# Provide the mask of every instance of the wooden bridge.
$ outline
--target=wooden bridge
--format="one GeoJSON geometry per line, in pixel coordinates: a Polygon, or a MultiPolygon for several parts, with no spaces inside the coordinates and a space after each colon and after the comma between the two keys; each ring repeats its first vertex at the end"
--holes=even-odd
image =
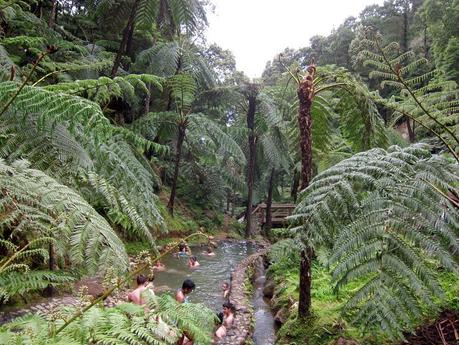
{"type": "MultiPolygon", "coordinates": [[[[287,204],[273,203],[271,207],[271,218],[273,227],[281,227],[286,225],[286,217],[290,216],[295,208],[295,204],[287,204]]],[[[262,229],[266,222],[266,203],[262,203],[253,208],[252,214],[253,228],[255,229],[257,228],[262,229]]]]}

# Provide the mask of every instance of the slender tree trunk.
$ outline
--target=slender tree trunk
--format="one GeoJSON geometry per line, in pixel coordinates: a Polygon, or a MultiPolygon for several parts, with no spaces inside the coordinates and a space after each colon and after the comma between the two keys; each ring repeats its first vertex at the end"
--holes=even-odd
{"type": "Polygon", "coordinates": [[[133,23],[130,28],[127,40],[126,47],[126,55],[131,56],[132,56],[133,45],[134,27],[134,23],[133,23]]]}
{"type": "MultiPolygon", "coordinates": [[[[312,124],[311,107],[314,95],[314,86],[313,82],[316,70],[316,66],[312,65],[307,68],[308,73],[300,83],[298,89],[299,109],[298,118],[300,133],[301,170],[301,190],[305,189],[309,184],[312,177],[312,124]]],[[[310,315],[311,297],[311,285],[312,277],[311,270],[313,254],[313,248],[307,243],[306,249],[302,251],[300,265],[300,274],[299,291],[300,289],[298,314],[301,319],[310,315]]]]}
{"type": "Polygon", "coordinates": [[[424,27],[424,37],[423,41],[424,47],[424,58],[428,60],[429,50],[427,38],[427,30],[428,28],[426,24],[424,27]]]}
{"type": "Polygon", "coordinates": [[[235,193],[231,193],[231,217],[234,217],[235,213],[235,199],[236,201],[235,193]]]}
{"type": "Polygon", "coordinates": [[[52,28],[54,26],[56,17],[57,5],[57,0],[53,0],[52,3],[52,8],[48,24],[49,27],[52,28]]]}
{"type": "Polygon", "coordinates": [[[228,188],[226,192],[226,214],[229,214],[230,209],[231,195],[231,190],[228,188]]]}
{"type": "Polygon", "coordinates": [[[246,218],[246,229],[245,233],[246,239],[250,237],[252,233],[252,213],[253,191],[254,178],[256,155],[256,139],[254,131],[254,121],[256,109],[256,100],[258,91],[258,87],[254,84],[250,84],[248,92],[248,102],[249,104],[247,116],[247,127],[249,131],[248,139],[249,155],[249,159],[247,169],[247,183],[248,193],[247,197],[246,218]]]}
{"type": "MultiPolygon", "coordinates": [[[[54,247],[52,242],[50,242],[48,246],[49,262],[49,269],[50,271],[54,271],[55,269],[55,254],[54,247]]],[[[45,292],[47,296],[52,297],[54,293],[54,290],[53,286],[49,285],[48,286],[45,292]]]]}
{"type": "Polygon", "coordinates": [[[114,64],[111,73],[112,78],[116,76],[123,54],[126,52],[126,48],[129,41],[129,37],[131,37],[134,30],[135,20],[136,15],[138,6],[140,0],[135,0],[133,5],[131,11],[127,24],[123,30],[123,34],[121,43],[114,61],[114,64]]]}
{"type": "Polygon", "coordinates": [[[169,201],[167,207],[171,215],[173,215],[174,209],[174,205],[176,193],[178,179],[182,148],[184,139],[185,139],[186,127],[184,124],[180,124],[178,128],[178,135],[176,147],[176,156],[174,172],[169,201]]]}
{"type": "Polygon", "coordinates": [[[309,247],[305,250],[301,250],[300,269],[300,291],[299,298],[298,315],[301,317],[307,317],[310,315],[311,301],[311,285],[312,281],[311,268],[312,259],[314,254],[312,249],[313,248],[309,247]]]}
{"type": "Polygon", "coordinates": [[[266,213],[265,232],[266,236],[272,228],[272,200],[274,183],[275,175],[275,169],[273,168],[272,167],[268,184],[268,192],[266,204],[266,213]]]}
{"type": "Polygon", "coordinates": [[[415,141],[415,135],[413,126],[412,126],[410,118],[406,117],[405,117],[406,119],[407,129],[410,143],[414,143],[415,141]]]}
{"type": "Polygon", "coordinates": [[[403,19],[402,48],[403,52],[404,52],[408,51],[409,39],[409,20],[408,16],[410,11],[408,1],[405,1],[405,4],[403,14],[403,19]]]}
{"type": "Polygon", "coordinates": [[[293,178],[291,193],[290,193],[294,203],[298,202],[297,201],[297,199],[299,184],[300,176],[299,174],[295,172],[293,178]]]}

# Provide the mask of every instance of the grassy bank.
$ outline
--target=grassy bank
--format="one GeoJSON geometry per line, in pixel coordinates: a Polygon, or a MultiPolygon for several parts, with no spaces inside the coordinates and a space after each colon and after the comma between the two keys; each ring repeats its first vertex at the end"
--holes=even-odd
{"type": "MultiPolygon", "coordinates": [[[[156,242],[159,247],[164,247],[169,243],[174,242],[195,232],[200,231],[217,238],[240,238],[245,228],[231,217],[225,221],[225,217],[223,213],[215,210],[203,209],[196,205],[186,205],[177,198],[174,211],[174,216],[171,216],[166,207],[169,194],[166,189],[160,194],[160,198],[158,204],[158,208],[164,220],[164,232],[157,238],[156,242]]],[[[133,255],[143,250],[149,250],[149,244],[139,241],[126,241],[125,243],[128,254],[133,255]]],[[[199,242],[199,239],[194,240],[199,242]]]]}

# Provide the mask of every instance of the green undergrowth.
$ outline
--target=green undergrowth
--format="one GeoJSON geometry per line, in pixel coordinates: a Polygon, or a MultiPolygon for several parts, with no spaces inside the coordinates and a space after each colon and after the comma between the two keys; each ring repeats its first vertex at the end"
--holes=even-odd
{"type": "MultiPolygon", "coordinates": [[[[208,235],[217,236],[224,230],[224,216],[222,212],[213,210],[203,209],[196,205],[185,205],[177,198],[173,217],[167,210],[168,193],[167,189],[161,193],[157,207],[164,220],[164,232],[155,240],[160,249],[170,243],[199,231],[201,231],[208,235]]],[[[131,241],[125,243],[128,255],[134,255],[142,251],[151,249],[148,243],[139,241],[131,241]]],[[[237,223],[234,219],[231,219],[225,232],[225,237],[236,238],[242,238],[241,231],[241,224],[237,223]]],[[[188,242],[192,244],[202,242],[202,238],[191,238],[188,242]]]]}
{"type": "MultiPolygon", "coordinates": [[[[355,340],[358,344],[373,345],[389,345],[400,344],[393,342],[385,336],[374,331],[362,332],[362,328],[352,324],[341,312],[343,306],[350,297],[361,285],[363,281],[355,281],[340,289],[339,294],[335,294],[329,271],[320,264],[320,257],[313,267],[312,304],[312,316],[308,319],[297,319],[299,268],[299,258],[297,254],[284,252],[292,243],[287,242],[282,249],[275,245],[269,255],[270,260],[272,264],[268,270],[268,278],[274,281],[276,286],[272,302],[273,310],[282,312],[286,315],[285,322],[278,331],[278,339],[276,344],[334,345],[340,337],[355,340]]],[[[443,309],[459,310],[459,277],[455,274],[444,272],[439,272],[439,281],[445,292],[444,300],[432,300],[439,311],[443,309]]],[[[420,319],[420,324],[434,320],[437,313],[427,314],[425,321],[420,319]]]]}

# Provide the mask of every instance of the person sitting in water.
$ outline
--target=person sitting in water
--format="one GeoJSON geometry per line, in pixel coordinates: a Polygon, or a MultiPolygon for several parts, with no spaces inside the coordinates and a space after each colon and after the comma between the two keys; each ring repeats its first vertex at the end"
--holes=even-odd
{"type": "Polygon", "coordinates": [[[211,246],[208,246],[206,252],[203,252],[204,255],[210,256],[214,256],[216,255],[215,252],[214,253],[211,246]]]}
{"type": "Polygon", "coordinates": [[[179,244],[179,252],[177,254],[178,257],[185,257],[191,255],[191,251],[186,243],[183,242],[179,244]]]}
{"type": "Polygon", "coordinates": [[[187,303],[188,299],[187,295],[192,292],[195,288],[195,284],[191,279],[187,279],[183,281],[182,288],[177,291],[175,295],[175,298],[177,302],[182,303],[187,303]]]}
{"type": "Polygon", "coordinates": [[[228,282],[224,282],[222,285],[223,294],[223,298],[227,299],[228,298],[229,298],[230,291],[230,287],[228,282]]]}
{"type": "Polygon", "coordinates": [[[188,265],[191,269],[192,268],[200,266],[199,262],[197,260],[196,256],[191,256],[190,258],[189,256],[188,265]]]}
{"type": "Polygon", "coordinates": [[[158,259],[154,264],[152,269],[158,271],[165,271],[166,269],[165,264],[164,264],[158,259]]]}
{"type": "Polygon", "coordinates": [[[223,320],[222,324],[217,330],[214,335],[218,338],[216,339],[221,339],[225,336],[228,331],[232,326],[234,322],[235,307],[232,303],[228,302],[227,302],[223,304],[223,320]]]}
{"type": "Polygon", "coordinates": [[[142,294],[146,291],[150,291],[149,292],[154,295],[153,286],[152,282],[149,282],[147,278],[143,275],[138,275],[136,279],[137,284],[137,288],[128,294],[128,301],[132,302],[138,305],[142,305],[145,304],[145,300],[142,298],[142,294]]]}

